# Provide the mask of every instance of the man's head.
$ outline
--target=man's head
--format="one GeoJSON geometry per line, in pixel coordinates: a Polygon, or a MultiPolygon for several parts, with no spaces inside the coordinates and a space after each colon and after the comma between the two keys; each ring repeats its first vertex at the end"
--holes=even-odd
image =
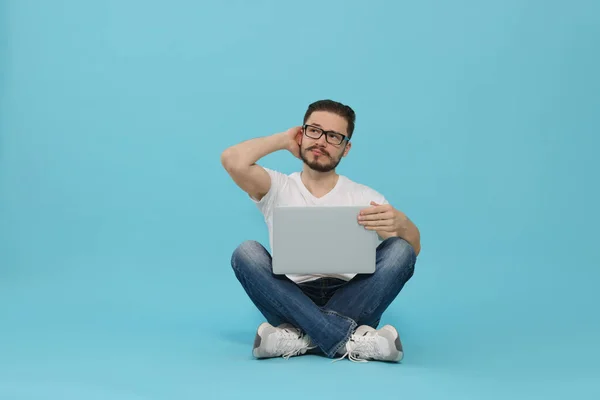
{"type": "Polygon", "coordinates": [[[353,134],[355,123],[355,113],[350,107],[331,100],[320,100],[310,105],[305,114],[302,135],[299,139],[300,151],[300,156],[307,166],[316,171],[323,172],[328,172],[336,168],[342,157],[346,156],[352,145],[349,141],[353,134]]]}

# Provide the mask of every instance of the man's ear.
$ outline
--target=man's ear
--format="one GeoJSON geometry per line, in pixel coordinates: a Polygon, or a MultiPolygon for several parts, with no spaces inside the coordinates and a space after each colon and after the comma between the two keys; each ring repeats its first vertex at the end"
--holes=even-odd
{"type": "Polygon", "coordinates": [[[343,157],[345,157],[348,153],[350,150],[352,145],[351,142],[347,142],[346,146],[344,150],[343,157]]]}
{"type": "Polygon", "coordinates": [[[297,133],[296,138],[296,142],[297,142],[300,147],[302,143],[302,139],[304,135],[303,136],[303,132],[301,129],[301,131],[297,133]]]}

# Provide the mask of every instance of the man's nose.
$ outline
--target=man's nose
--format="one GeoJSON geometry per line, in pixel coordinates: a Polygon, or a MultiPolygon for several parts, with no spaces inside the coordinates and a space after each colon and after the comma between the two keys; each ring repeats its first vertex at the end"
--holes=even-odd
{"type": "Polygon", "coordinates": [[[320,138],[315,141],[323,147],[326,147],[327,145],[327,143],[326,138],[324,133],[320,138]]]}

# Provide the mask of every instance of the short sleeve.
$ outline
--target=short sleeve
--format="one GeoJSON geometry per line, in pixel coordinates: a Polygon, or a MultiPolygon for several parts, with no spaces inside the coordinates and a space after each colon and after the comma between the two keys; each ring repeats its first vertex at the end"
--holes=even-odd
{"type": "Polygon", "coordinates": [[[276,203],[278,195],[281,190],[287,183],[288,176],[280,172],[267,168],[263,167],[269,175],[271,180],[271,184],[268,192],[264,195],[260,201],[250,196],[250,198],[257,206],[262,213],[266,216],[272,213],[272,211],[276,203]]]}
{"type": "Polygon", "coordinates": [[[385,204],[389,204],[388,200],[380,193],[370,188],[367,188],[363,194],[365,203],[368,204],[372,201],[378,204],[384,205],[385,204]]]}

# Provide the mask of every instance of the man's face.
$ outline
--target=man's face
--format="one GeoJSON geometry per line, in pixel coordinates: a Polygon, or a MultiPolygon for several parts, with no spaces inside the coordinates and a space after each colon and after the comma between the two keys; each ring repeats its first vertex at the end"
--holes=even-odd
{"type": "Polygon", "coordinates": [[[306,122],[307,127],[300,139],[300,155],[305,164],[313,170],[321,172],[328,172],[336,168],[342,159],[349,151],[351,144],[344,139],[338,144],[336,139],[341,137],[340,134],[347,137],[347,123],[345,119],[336,114],[324,111],[317,111],[312,113],[306,122]],[[313,139],[323,131],[327,132],[317,139],[313,139]]]}

